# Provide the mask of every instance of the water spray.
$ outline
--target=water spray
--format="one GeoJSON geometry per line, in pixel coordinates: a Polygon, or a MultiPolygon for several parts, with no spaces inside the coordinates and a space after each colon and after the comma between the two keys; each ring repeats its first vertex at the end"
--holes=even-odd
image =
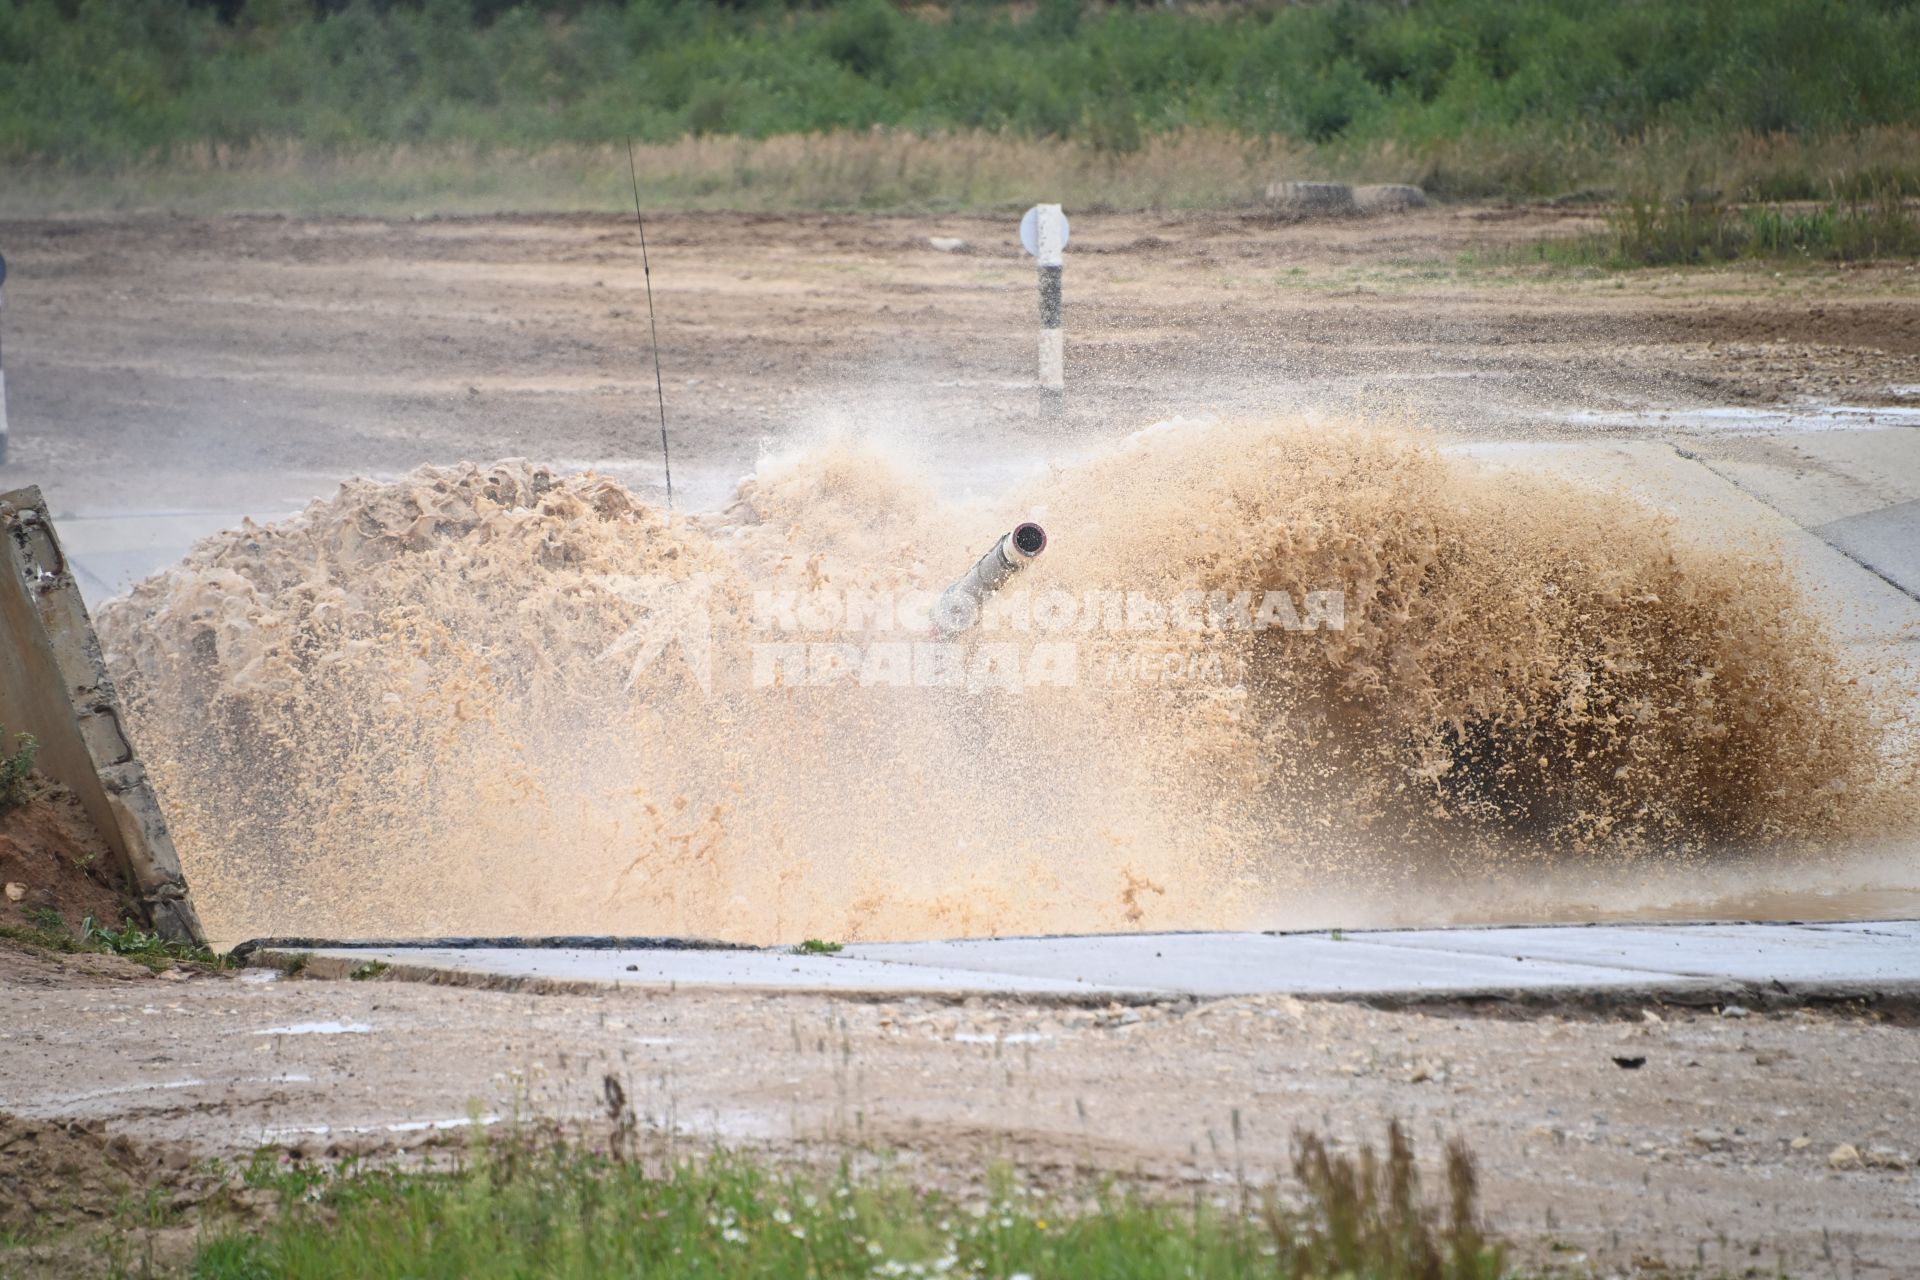
{"type": "Polygon", "coordinates": [[[637,177],[637,171],[631,139],[627,139],[627,148],[635,211],[643,259],[643,271],[649,316],[649,326],[655,376],[668,512],[673,510],[673,501],[669,445],[655,311],[651,287],[650,264],[648,257],[637,177]]]}

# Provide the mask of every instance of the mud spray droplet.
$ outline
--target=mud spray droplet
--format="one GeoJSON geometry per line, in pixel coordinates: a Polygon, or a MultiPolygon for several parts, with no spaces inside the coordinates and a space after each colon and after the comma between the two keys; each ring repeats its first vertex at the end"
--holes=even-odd
{"type": "Polygon", "coordinates": [[[101,611],[100,628],[205,916],[216,934],[691,933],[755,940],[1245,926],[1329,887],[1385,893],[1519,863],[1699,859],[1758,849],[1798,849],[1912,825],[1914,767],[1895,697],[1877,706],[1773,559],[1692,546],[1654,512],[1554,480],[1486,474],[1407,433],[1286,423],[1227,423],[1143,432],[986,503],[954,504],[926,477],[845,441],[764,463],[722,512],[669,519],[602,477],[559,475],[524,462],[423,469],[396,483],[353,482],[288,522],[223,534],[101,611]],[[941,587],[1015,520],[1042,510],[1054,544],[1021,583],[1037,601],[1115,600],[1075,611],[1076,681],[973,691],[861,678],[874,646],[925,638],[899,630],[769,632],[763,592],[904,593],[941,587]],[[1194,631],[1127,615],[1128,592],[1163,603],[1189,593],[1279,593],[1291,607],[1329,588],[1344,594],[1343,628],[1194,631]],[[756,643],[849,644],[807,671],[834,682],[753,680],[756,643]],[[1096,679],[1116,653],[1133,662],[1128,681],[1096,679]]]}

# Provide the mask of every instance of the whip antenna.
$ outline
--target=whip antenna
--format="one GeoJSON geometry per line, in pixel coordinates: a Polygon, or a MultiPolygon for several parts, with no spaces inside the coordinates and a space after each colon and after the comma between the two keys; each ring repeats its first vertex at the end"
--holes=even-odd
{"type": "Polygon", "coordinates": [[[633,147],[630,137],[626,142],[636,219],[641,244],[646,292],[660,426],[660,438],[665,476],[667,506],[671,513],[673,506],[673,497],[669,446],[659,348],[650,272],[633,147]]]}

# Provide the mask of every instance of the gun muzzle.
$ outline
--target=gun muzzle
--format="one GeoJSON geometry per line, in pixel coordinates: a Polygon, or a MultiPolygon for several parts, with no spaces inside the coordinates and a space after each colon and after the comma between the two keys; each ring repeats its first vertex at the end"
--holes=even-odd
{"type": "Polygon", "coordinates": [[[941,595],[931,613],[933,629],[937,635],[954,636],[976,625],[986,601],[1008,581],[1042,553],[1047,545],[1047,536],[1040,524],[1023,522],[997,540],[993,546],[972,568],[941,595]]]}

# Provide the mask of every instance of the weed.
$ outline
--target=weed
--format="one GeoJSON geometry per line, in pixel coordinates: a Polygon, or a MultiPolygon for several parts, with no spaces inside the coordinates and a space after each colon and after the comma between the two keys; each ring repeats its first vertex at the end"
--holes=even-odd
{"type": "Polygon", "coordinates": [[[308,1199],[326,1185],[331,1175],[311,1162],[303,1163],[289,1158],[284,1149],[275,1147],[263,1147],[255,1150],[242,1174],[242,1182],[247,1188],[274,1191],[285,1205],[308,1199]]]}
{"type": "Polygon", "coordinates": [[[129,924],[116,929],[99,924],[91,915],[83,921],[79,942],[82,948],[120,956],[137,962],[157,972],[180,965],[197,968],[224,969],[230,966],[229,959],[203,946],[173,942],[129,924]]]}
{"type": "Polygon", "coordinates": [[[51,927],[0,927],[0,938],[65,954],[93,953],[119,955],[141,964],[157,972],[177,966],[207,969],[225,969],[230,963],[227,957],[215,953],[206,947],[169,941],[130,925],[117,930],[101,926],[90,915],[84,919],[79,936],[74,935],[57,913],[52,913],[51,927]]]}
{"type": "Polygon", "coordinates": [[[1852,261],[1879,258],[1920,258],[1920,219],[1896,186],[1889,183],[1867,196],[1847,195],[1816,205],[1774,203],[1750,206],[1729,205],[1708,194],[1669,200],[1645,193],[1628,198],[1610,211],[1605,232],[1581,237],[1539,240],[1494,257],[1494,262],[1625,268],[1649,266],[1704,266],[1746,260],[1852,261]]]}
{"type": "Polygon", "coordinates": [[[837,942],[810,938],[792,948],[793,953],[799,955],[834,955],[844,951],[844,944],[837,942]]]}
{"type": "Polygon", "coordinates": [[[1920,224],[1897,186],[1889,184],[1865,195],[1853,194],[1814,208],[1767,207],[1748,211],[1745,217],[1745,251],[1748,256],[1767,258],[1797,257],[1816,260],[1852,260],[1920,257],[1920,224]]]}
{"type": "MultiPolygon", "coordinates": [[[[192,1273],[208,1280],[274,1275],[753,1275],[1043,1275],[1057,1278],[1268,1275],[1480,1280],[1504,1274],[1503,1254],[1477,1223],[1473,1163],[1457,1144],[1448,1150],[1446,1196],[1437,1203],[1423,1199],[1410,1143],[1395,1125],[1383,1159],[1366,1149],[1350,1159],[1312,1135],[1298,1135],[1294,1168],[1306,1198],[1296,1210],[1273,1196],[1249,1210],[1167,1204],[1136,1190],[1108,1185],[1056,1201],[1029,1193],[1003,1172],[985,1179],[984,1192],[953,1196],[855,1172],[849,1163],[832,1176],[790,1175],[730,1152],[658,1167],[566,1146],[539,1149],[518,1133],[477,1137],[461,1165],[454,1170],[342,1170],[328,1175],[284,1169],[270,1152],[256,1157],[246,1181],[281,1192],[282,1211],[252,1230],[232,1229],[203,1241],[192,1273]]],[[[609,1089],[608,1107],[622,1111],[624,1100],[609,1089]]]]}
{"type": "Polygon", "coordinates": [[[1357,1160],[1333,1152],[1316,1133],[1295,1133],[1294,1175],[1306,1188],[1312,1211],[1293,1223],[1273,1222],[1276,1239],[1291,1235],[1295,1274],[1445,1277],[1496,1277],[1505,1272],[1502,1250],[1485,1236],[1476,1215],[1477,1174],[1471,1155],[1457,1140],[1448,1145],[1445,1165],[1448,1193],[1444,1216],[1422,1200],[1412,1144],[1397,1121],[1389,1124],[1387,1153],[1383,1162],[1370,1147],[1363,1147],[1357,1160]]]}
{"type": "Polygon", "coordinates": [[[384,962],[372,960],[355,965],[349,973],[349,978],[354,981],[365,981],[378,979],[387,973],[391,966],[384,962]]]}
{"type": "Polygon", "coordinates": [[[36,929],[55,934],[65,934],[71,932],[61,911],[48,907],[35,907],[26,910],[24,914],[28,920],[36,929]]]}
{"type": "Polygon", "coordinates": [[[57,952],[71,954],[83,949],[67,931],[63,928],[57,932],[36,928],[13,926],[0,926],[0,938],[26,945],[57,952]]]}
{"type": "MultiPolygon", "coordinates": [[[[9,754],[0,749],[0,817],[23,806],[29,798],[28,782],[37,754],[37,742],[31,734],[21,733],[14,736],[15,749],[9,754]]],[[[0,728],[0,744],[5,742],[4,730],[0,728]]]]}
{"type": "Polygon", "coordinates": [[[1736,212],[1712,197],[1669,200],[1642,193],[1623,202],[1609,215],[1608,232],[1617,261],[1634,265],[1694,265],[1728,260],[1739,253],[1744,241],[1736,212]]]}

